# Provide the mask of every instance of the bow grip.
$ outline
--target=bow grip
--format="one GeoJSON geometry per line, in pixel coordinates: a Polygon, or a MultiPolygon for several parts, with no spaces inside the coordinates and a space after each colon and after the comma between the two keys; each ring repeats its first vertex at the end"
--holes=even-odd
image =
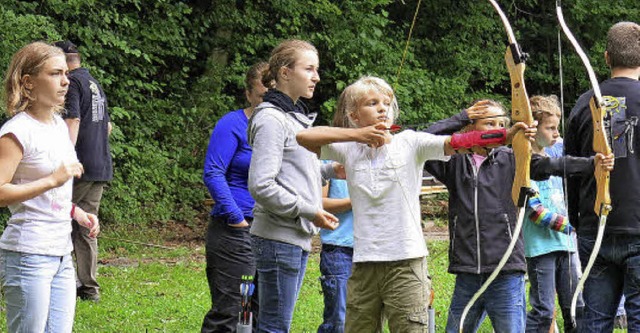
{"type": "MultiPolygon", "coordinates": [[[[604,125],[603,120],[606,116],[606,111],[604,107],[598,103],[595,96],[589,101],[589,106],[591,111],[593,124],[593,143],[592,147],[594,152],[604,154],[605,156],[611,154],[611,150],[604,125]]],[[[596,199],[594,203],[594,211],[598,216],[607,215],[612,209],[609,189],[610,179],[610,172],[603,169],[601,165],[596,164],[594,174],[597,190],[596,199]]]]}

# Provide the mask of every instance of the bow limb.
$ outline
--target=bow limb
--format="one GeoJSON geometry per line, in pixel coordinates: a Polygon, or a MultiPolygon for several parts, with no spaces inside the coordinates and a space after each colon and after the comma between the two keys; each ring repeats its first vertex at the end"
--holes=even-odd
{"type": "MultiPolygon", "coordinates": [[[[525,210],[525,205],[531,192],[530,183],[531,143],[525,136],[523,131],[518,131],[511,142],[515,158],[515,172],[512,189],[512,200],[518,208],[518,219],[513,234],[512,239],[498,265],[465,307],[461,316],[459,327],[459,332],[463,332],[465,318],[474,304],[496,278],[510,257],[518,241],[524,220],[525,210]]],[[[507,18],[495,0],[489,0],[499,15],[507,33],[509,42],[505,55],[505,61],[510,76],[512,95],[512,121],[517,122],[523,122],[531,126],[534,122],[529,101],[524,82],[524,77],[526,54],[522,52],[507,18]]]]}
{"type": "MultiPolygon", "coordinates": [[[[513,122],[523,122],[531,126],[534,121],[524,80],[525,63],[527,56],[521,49],[515,38],[512,28],[506,16],[498,4],[495,0],[489,0],[499,15],[507,33],[509,44],[505,53],[505,61],[510,76],[512,96],[512,112],[511,117],[513,122]]],[[[512,146],[516,161],[516,172],[513,183],[512,190],[512,199],[515,204],[520,207],[519,201],[522,200],[522,189],[530,187],[531,144],[522,131],[518,131],[512,141],[512,146]]]]}
{"type": "MultiPolygon", "coordinates": [[[[559,23],[562,29],[581,59],[586,68],[593,91],[594,95],[589,104],[592,117],[593,129],[593,142],[592,147],[594,152],[609,155],[612,151],[608,141],[604,124],[604,118],[607,116],[604,102],[595,73],[587,56],[566,24],[563,15],[561,5],[561,1],[556,0],[556,11],[559,23]]],[[[594,205],[594,211],[599,217],[599,221],[598,230],[595,243],[587,264],[579,281],[571,302],[571,318],[573,326],[576,327],[576,310],[577,300],[583,288],[590,271],[594,264],[601,246],[603,238],[608,214],[612,210],[609,188],[610,172],[604,169],[598,163],[595,167],[594,175],[596,182],[597,193],[594,205]]]]}

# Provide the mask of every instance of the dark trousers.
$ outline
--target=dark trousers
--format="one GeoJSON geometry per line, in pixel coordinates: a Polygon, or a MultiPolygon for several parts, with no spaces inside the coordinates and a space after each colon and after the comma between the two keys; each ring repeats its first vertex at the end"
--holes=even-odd
{"type": "MultiPolygon", "coordinates": [[[[612,332],[614,328],[614,322],[621,295],[625,295],[625,302],[624,306],[627,314],[628,324],[627,330],[631,333],[640,333],[640,236],[632,234],[609,234],[605,233],[598,255],[584,286],[583,295],[585,306],[583,320],[578,322],[578,332],[612,332]]],[[[581,262],[585,266],[595,245],[595,236],[583,237],[578,236],[578,243],[581,262]]]]}
{"type": "MultiPolygon", "coordinates": [[[[74,247],[74,255],[76,260],[77,276],[77,291],[79,296],[95,296],[99,295],[99,285],[97,281],[97,271],[98,239],[89,237],[89,229],[81,226],[73,219],[72,226],[72,239],[74,247]]],[[[72,201],[86,212],[98,215],[101,199],[106,182],[74,180],[72,201]]]]}
{"type": "MultiPolygon", "coordinates": [[[[255,262],[251,246],[251,240],[248,227],[244,228],[238,228],[227,225],[224,221],[216,218],[211,218],[208,229],[206,240],[206,273],[211,296],[212,306],[204,318],[201,330],[202,333],[217,332],[235,332],[241,310],[241,302],[240,287],[243,275],[255,275],[255,262]]],[[[254,328],[257,321],[258,304],[257,299],[257,286],[252,299],[252,306],[254,328]]]]}

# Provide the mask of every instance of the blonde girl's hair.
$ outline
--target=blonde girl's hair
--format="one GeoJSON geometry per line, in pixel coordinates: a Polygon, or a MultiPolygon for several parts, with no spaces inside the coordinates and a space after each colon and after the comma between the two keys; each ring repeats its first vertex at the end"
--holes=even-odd
{"type": "Polygon", "coordinates": [[[530,103],[532,112],[534,119],[540,123],[546,118],[552,116],[557,116],[559,119],[561,116],[561,112],[558,97],[554,95],[545,96],[539,95],[530,97],[530,103]]]}
{"type": "MultiPolygon", "coordinates": [[[[503,104],[495,100],[489,99],[481,99],[473,101],[469,107],[470,107],[481,101],[485,101],[486,105],[500,110],[501,111],[503,116],[497,116],[494,118],[503,117],[505,121],[505,126],[510,126],[510,119],[507,115],[507,113],[506,109],[503,104]]],[[[461,130],[459,131],[463,133],[475,130],[475,122],[472,123],[466,126],[461,130]]]]}
{"type": "Polygon", "coordinates": [[[337,102],[336,108],[331,125],[331,126],[335,127],[339,127],[346,128],[353,127],[350,122],[346,110],[346,88],[341,94],[337,102]]]}
{"type": "Polygon", "coordinates": [[[299,51],[311,51],[318,54],[317,48],[307,41],[293,39],[282,41],[272,52],[268,63],[268,67],[263,70],[262,77],[262,82],[265,87],[271,87],[273,82],[278,82],[278,73],[281,67],[286,67],[293,68],[299,56],[299,51]]]}
{"type": "Polygon", "coordinates": [[[342,127],[357,127],[353,121],[351,116],[358,111],[358,103],[369,94],[373,92],[383,94],[390,98],[391,104],[389,111],[393,117],[394,121],[399,117],[399,109],[396,97],[390,85],[384,80],[380,78],[372,76],[364,76],[359,79],[347,87],[340,96],[337,105],[337,110],[333,122],[334,126],[343,125],[342,127]]]}
{"type": "MultiPolygon", "coordinates": [[[[23,81],[25,75],[35,76],[39,74],[45,62],[49,59],[56,56],[64,56],[63,51],[59,48],[43,42],[33,42],[23,47],[14,54],[7,71],[4,83],[4,96],[6,110],[6,114],[11,117],[22,111],[29,109],[35,100],[30,89],[27,89],[23,81]]],[[[59,112],[63,109],[62,105],[53,111],[59,112]]]]}

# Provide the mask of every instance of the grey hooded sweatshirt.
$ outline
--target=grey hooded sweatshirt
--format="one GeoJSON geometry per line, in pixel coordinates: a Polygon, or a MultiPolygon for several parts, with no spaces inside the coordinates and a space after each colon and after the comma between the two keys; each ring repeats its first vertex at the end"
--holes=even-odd
{"type": "Polygon", "coordinates": [[[319,232],[312,222],[317,211],[321,209],[321,178],[320,163],[316,155],[298,144],[296,140],[297,132],[312,125],[315,118],[315,113],[307,115],[296,112],[286,112],[269,102],[263,102],[256,109],[249,123],[248,132],[249,143],[253,150],[249,172],[248,183],[249,191],[255,200],[254,217],[250,231],[253,235],[298,246],[307,251],[311,251],[311,237],[319,232]]]}

